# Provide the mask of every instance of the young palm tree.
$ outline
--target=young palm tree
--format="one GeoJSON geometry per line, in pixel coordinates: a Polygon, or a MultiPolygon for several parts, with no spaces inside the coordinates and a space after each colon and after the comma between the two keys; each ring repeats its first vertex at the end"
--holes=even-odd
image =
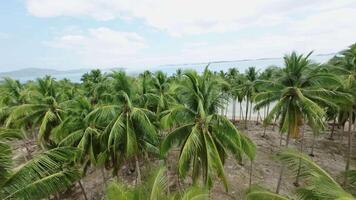
{"type": "Polygon", "coordinates": [[[185,72],[185,80],[178,85],[176,91],[177,95],[184,104],[178,104],[166,112],[166,116],[162,118],[162,122],[165,126],[176,127],[173,131],[169,133],[162,143],[161,148],[162,155],[164,155],[177,143],[180,147],[180,154],[178,160],[178,171],[180,176],[185,177],[192,167],[192,178],[195,183],[201,175],[204,183],[210,189],[213,183],[213,177],[215,173],[223,181],[226,191],[228,187],[227,180],[223,168],[223,164],[229,152],[240,161],[245,153],[252,160],[255,154],[255,147],[251,140],[239,132],[233,124],[225,117],[217,114],[219,108],[221,108],[224,101],[221,88],[227,83],[218,77],[213,75],[207,68],[201,77],[195,72],[189,71],[185,72]]]}
{"type": "MultiPolygon", "coordinates": [[[[295,191],[297,197],[301,200],[319,199],[326,200],[333,200],[337,199],[342,200],[356,200],[353,196],[345,191],[329,174],[306,155],[298,151],[290,149],[286,149],[277,154],[277,159],[287,166],[293,173],[297,174],[300,169],[300,171],[304,181],[304,185],[295,191]]],[[[288,200],[291,199],[268,191],[260,188],[254,188],[247,192],[247,200],[288,200]]]]}
{"type": "MultiPolygon", "coordinates": [[[[280,116],[280,132],[287,132],[286,146],[288,146],[289,138],[300,138],[300,133],[299,128],[302,124],[302,122],[307,123],[314,131],[324,128],[324,121],[325,111],[320,105],[320,103],[327,104],[333,104],[330,100],[330,96],[334,95],[333,91],[327,90],[325,86],[333,82],[339,81],[329,73],[326,73],[318,66],[313,65],[309,59],[310,53],[306,56],[298,55],[294,51],[293,53],[284,57],[285,65],[280,78],[273,82],[267,81],[260,81],[269,86],[270,90],[258,93],[254,99],[258,102],[255,107],[258,109],[274,102],[277,102],[266,118],[264,123],[268,124],[275,117],[280,116]]],[[[277,193],[278,193],[282,179],[283,169],[282,168],[279,180],[277,186],[277,193]]]]}
{"type": "Polygon", "coordinates": [[[301,166],[301,171],[300,173],[303,178],[305,186],[304,186],[296,190],[297,195],[302,199],[324,199],[328,200],[337,199],[354,200],[355,198],[344,190],[328,173],[319,166],[311,159],[306,155],[300,152],[290,149],[282,151],[277,155],[278,160],[287,166],[292,172],[296,174],[300,164],[301,166]]]}
{"type": "Polygon", "coordinates": [[[110,183],[106,191],[106,199],[109,200],[179,200],[207,200],[208,196],[207,192],[203,189],[192,187],[180,192],[181,193],[166,194],[165,192],[168,185],[168,179],[166,175],[166,169],[162,166],[147,183],[133,188],[128,187],[114,182],[110,183]]]}

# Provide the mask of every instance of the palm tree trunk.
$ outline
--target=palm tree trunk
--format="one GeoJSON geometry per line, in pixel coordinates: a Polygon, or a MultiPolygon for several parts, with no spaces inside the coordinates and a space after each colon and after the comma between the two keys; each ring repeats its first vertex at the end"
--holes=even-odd
{"type": "Polygon", "coordinates": [[[250,110],[249,117],[249,121],[251,121],[252,112],[253,112],[252,108],[253,104],[251,100],[250,102],[250,110]]]}
{"type": "MultiPolygon", "coordinates": [[[[299,159],[298,170],[297,169],[296,181],[294,183],[295,186],[298,187],[299,187],[299,180],[301,169],[301,159],[299,159]]],[[[300,148],[300,152],[303,153],[304,136],[305,127],[305,124],[304,122],[303,127],[301,135],[300,148]]]]}
{"type": "Polygon", "coordinates": [[[347,174],[348,174],[350,168],[350,164],[352,151],[352,136],[353,138],[352,131],[352,110],[351,110],[349,116],[348,133],[348,145],[346,157],[345,175],[344,176],[343,186],[347,186],[348,182],[347,174]]]}
{"type": "Polygon", "coordinates": [[[80,180],[78,182],[80,187],[85,200],[88,200],[87,195],[83,186],[80,180]]]}
{"type": "Polygon", "coordinates": [[[141,183],[141,175],[139,163],[137,156],[135,156],[135,162],[137,174],[136,185],[140,185],[141,183]]]}
{"type": "Polygon", "coordinates": [[[242,103],[241,101],[239,102],[240,106],[240,121],[241,123],[244,119],[243,116],[243,112],[242,103]]]}
{"type": "Polygon", "coordinates": [[[246,109],[245,122],[245,129],[247,129],[247,124],[248,116],[249,104],[249,100],[247,97],[246,102],[246,109]]]}
{"type": "MultiPolygon", "coordinates": [[[[266,129],[268,125],[269,124],[265,124],[265,122],[263,122],[264,126],[264,130],[263,135],[262,137],[266,137],[266,129]]],[[[264,121],[265,121],[267,116],[269,112],[269,103],[267,106],[267,112],[265,116],[264,117],[264,121]]]]}
{"type": "MultiPolygon", "coordinates": [[[[276,190],[276,194],[279,194],[280,189],[282,181],[283,174],[285,169],[285,166],[283,165],[282,164],[281,168],[278,181],[276,190]]],[[[285,144],[286,148],[287,148],[289,144],[289,141],[290,135],[288,131],[286,142],[286,146],[285,144]]]]}
{"type": "Polygon", "coordinates": [[[309,156],[314,157],[314,149],[315,145],[316,135],[317,134],[313,133],[312,145],[310,154],[309,155],[309,156]]]}
{"type": "Polygon", "coordinates": [[[106,186],[106,179],[105,174],[104,167],[101,167],[100,169],[102,176],[103,180],[103,184],[105,188],[106,186]]]}
{"type": "Polygon", "coordinates": [[[249,178],[249,188],[251,188],[252,182],[253,167],[253,162],[251,159],[250,163],[249,178]]]}
{"type": "Polygon", "coordinates": [[[275,116],[272,128],[273,132],[275,129],[275,125],[277,120],[277,116],[276,118],[275,116]]]}
{"type": "Polygon", "coordinates": [[[263,121],[266,117],[266,107],[264,107],[263,116],[263,121]]]}
{"type": "Polygon", "coordinates": [[[227,117],[228,109],[229,105],[229,101],[228,100],[225,110],[225,117],[227,117]]]}
{"type": "Polygon", "coordinates": [[[336,120],[336,116],[333,120],[333,122],[331,132],[329,139],[332,140],[334,140],[334,135],[336,120]]]}
{"type": "Polygon", "coordinates": [[[257,118],[256,125],[258,125],[259,121],[260,113],[258,109],[257,114],[257,118]]]}
{"type": "Polygon", "coordinates": [[[169,163],[167,161],[168,158],[164,159],[164,161],[166,166],[166,170],[167,184],[167,194],[170,195],[170,183],[169,168],[169,163]]]}
{"type": "Polygon", "coordinates": [[[233,102],[233,106],[232,117],[233,122],[235,122],[236,118],[236,100],[234,97],[232,104],[233,102]]]}

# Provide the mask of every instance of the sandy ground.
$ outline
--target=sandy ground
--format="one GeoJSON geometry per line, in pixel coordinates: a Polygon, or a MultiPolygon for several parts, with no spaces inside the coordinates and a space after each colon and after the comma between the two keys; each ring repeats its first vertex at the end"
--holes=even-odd
{"type": "MultiPolygon", "coordinates": [[[[252,184],[258,185],[273,191],[275,191],[280,170],[279,164],[273,159],[273,155],[280,149],[280,139],[277,126],[273,132],[272,126],[267,128],[267,137],[261,137],[263,133],[263,127],[251,121],[248,126],[248,130],[239,129],[250,137],[257,144],[257,155],[253,165],[253,169],[252,184]]],[[[329,172],[334,177],[338,179],[345,166],[345,161],[343,156],[346,151],[347,144],[346,131],[344,137],[341,136],[342,130],[336,130],[335,139],[331,140],[327,139],[331,131],[326,131],[316,139],[313,160],[329,172]]],[[[234,159],[230,157],[225,164],[225,170],[229,183],[229,190],[227,194],[221,184],[217,179],[212,192],[212,197],[217,200],[226,199],[237,200],[244,199],[245,193],[248,188],[249,180],[249,174],[250,162],[244,159],[243,166],[239,165],[234,159]]],[[[100,169],[91,168],[88,172],[87,176],[81,180],[89,199],[97,200],[104,199],[103,194],[104,189],[103,178],[100,169]]],[[[176,159],[180,152],[173,150],[169,156],[169,165],[170,187],[172,191],[177,190],[178,184],[177,177],[175,173],[176,159]]],[[[284,176],[281,189],[281,193],[293,198],[293,192],[296,188],[293,184],[295,178],[287,171],[284,176]]],[[[129,167],[125,166],[120,173],[120,180],[128,185],[134,185],[135,181],[135,173],[130,173],[129,167]]],[[[312,144],[312,135],[310,130],[306,127],[305,136],[304,152],[310,153],[312,144]]],[[[142,174],[144,175],[145,171],[149,171],[159,163],[156,159],[148,162],[141,162],[142,174]]],[[[71,197],[67,198],[63,197],[62,199],[84,199],[78,184],[71,190],[71,197]]],[[[299,148],[299,141],[290,141],[290,147],[295,148],[299,148]]],[[[106,179],[110,179],[112,173],[106,170],[105,175],[106,179]]],[[[191,180],[187,180],[181,181],[182,187],[189,184],[191,180]]],[[[354,140],[354,151],[353,155],[356,156],[356,137],[354,140]]],[[[355,156],[352,164],[352,168],[356,167],[355,156]]],[[[19,148],[16,152],[25,152],[25,149],[19,148]]],[[[20,159],[24,156],[16,156],[20,159]]]]}

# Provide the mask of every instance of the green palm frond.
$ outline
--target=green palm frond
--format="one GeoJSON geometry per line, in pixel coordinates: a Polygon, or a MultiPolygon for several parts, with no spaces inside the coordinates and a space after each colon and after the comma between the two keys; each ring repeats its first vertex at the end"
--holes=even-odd
{"type": "Polygon", "coordinates": [[[290,200],[290,199],[281,195],[273,193],[264,189],[258,187],[254,187],[249,190],[246,197],[247,200],[290,200]]]}
{"type": "Polygon", "coordinates": [[[8,179],[4,182],[3,186],[0,190],[0,195],[4,199],[23,198],[25,199],[42,198],[54,193],[62,190],[73,184],[74,181],[80,179],[80,173],[74,169],[66,169],[65,164],[70,162],[78,152],[76,149],[69,147],[60,147],[47,151],[45,151],[26,163],[8,177],[8,179]]]}
{"type": "Polygon", "coordinates": [[[306,186],[301,189],[297,190],[298,196],[303,199],[308,199],[312,196],[327,200],[330,199],[354,199],[351,194],[349,194],[343,190],[343,189],[328,173],[319,166],[306,155],[297,151],[290,149],[285,150],[277,154],[277,159],[287,166],[293,173],[297,174],[298,168],[300,177],[304,178],[306,182],[306,186]]]}

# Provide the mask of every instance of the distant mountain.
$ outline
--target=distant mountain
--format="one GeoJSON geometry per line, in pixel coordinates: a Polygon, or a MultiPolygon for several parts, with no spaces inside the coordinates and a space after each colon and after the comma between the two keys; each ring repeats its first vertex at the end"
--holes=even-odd
{"type": "MultiPolygon", "coordinates": [[[[64,78],[68,75],[68,76],[72,76],[81,77],[84,73],[88,72],[93,69],[86,69],[66,70],[58,70],[42,68],[25,68],[23,69],[5,72],[0,72],[0,78],[6,77],[10,77],[16,79],[22,80],[24,81],[28,80],[32,80],[36,78],[43,77],[47,75],[49,75],[59,79],[64,78]]],[[[108,72],[116,70],[125,70],[125,68],[112,68],[110,69],[102,69],[103,72],[108,72]]]]}

